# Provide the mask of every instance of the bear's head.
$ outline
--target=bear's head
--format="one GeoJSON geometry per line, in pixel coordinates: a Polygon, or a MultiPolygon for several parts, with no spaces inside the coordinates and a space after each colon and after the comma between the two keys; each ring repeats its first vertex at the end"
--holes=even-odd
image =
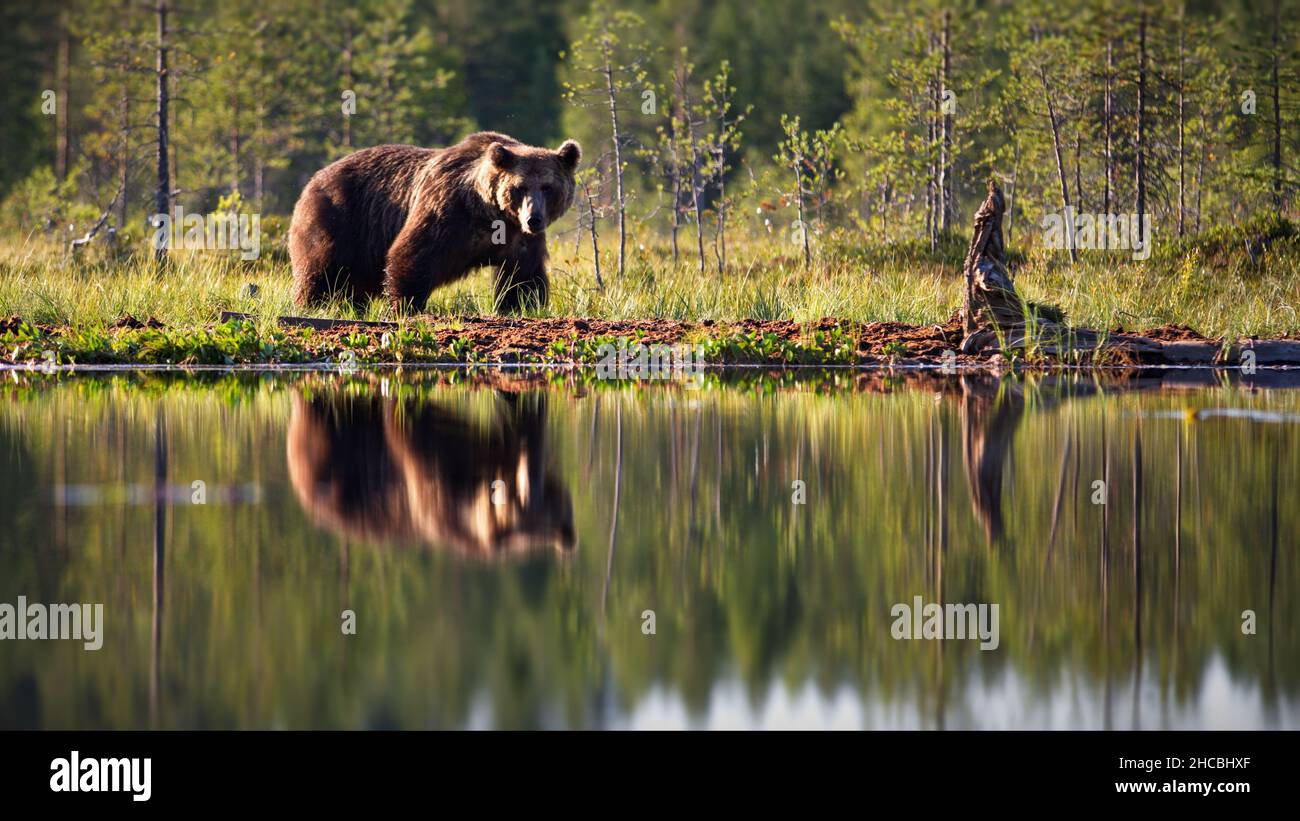
{"type": "Polygon", "coordinates": [[[581,155],[581,148],[577,142],[568,139],[556,151],[513,143],[494,141],[488,147],[484,158],[489,167],[489,191],[494,205],[509,216],[525,234],[542,234],[548,226],[560,218],[572,204],[575,187],[575,174],[581,155]]]}

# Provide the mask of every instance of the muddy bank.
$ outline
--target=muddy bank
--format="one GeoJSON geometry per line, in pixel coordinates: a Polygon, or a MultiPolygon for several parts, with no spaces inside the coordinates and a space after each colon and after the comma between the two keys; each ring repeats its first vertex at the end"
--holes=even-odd
{"type": "Polygon", "coordinates": [[[171,328],[153,318],[124,317],[102,331],[34,324],[19,317],[0,318],[0,362],[11,364],[289,364],[330,362],[590,365],[600,362],[617,342],[694,346],[695,358],[709,364],[762,366],[829,365],[864,367],[935,366],[996,368],[1073,366],[1096,367],[1172,366],[1283,367],[1300,366],[1300,339],[1211,339],[1186,326],[1170,325],[1138,331],[1058,328],[1054,333],[1000,340],[976,353],[960,353],[963,336],[961,317],[956,313],[942,324],[916,325],[894,322],[857,323],[828,317],[808,324],[787,320],[758,321],[608,320],[576,317],[526,318],[492,316],[422,317],[401,324],[283,317],[269,331],[240,314],[224,314],[221,321],[199,328],[171,328]]]}
{"type": "MultiPolygon", "coordinates": [[[[1235,366],[1243,364],[1243,353],[1258,366],[1300,366],[1300,342],[1289,338],[1224,340],[1208,338],[1188,326],[1170,324],[1136,332],[1118,328],[1105,333],[1079,329],[1066,340],[1053,337],[970,355],[958,352],[962,337],[962,322],[956,313],[943,324],[918,325],[896,322],[856,323],[827,317],[807,324],[788,320],[758,321],[605,320],[582,318],[513,318],[481,316],[434,322],[429,326],[441,345],[450,346],[460,339],[469,343],[479,363],[543,362],[561,364],[590,362],[592,348],[613,340],[636,340],[646,345],[703,344],[708,362],[719,364],[841,364],[871,367],[915,365],[1001,366],[1016,363],[1032,365],[1199,366],[1235,366]],[[828,348],[839,341],[849,345],[839,353],[828,348]]],[[[341,325],[319,331],[324,337],[334,339],[392,331],[397,326],[374,322],[368,326],[341,325]]]]}

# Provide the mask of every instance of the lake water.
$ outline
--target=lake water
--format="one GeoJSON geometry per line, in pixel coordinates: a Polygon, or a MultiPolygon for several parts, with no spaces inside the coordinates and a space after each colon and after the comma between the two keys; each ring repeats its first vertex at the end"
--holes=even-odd
{"type": "Polygon", "coordinates": [[[1300,555],[1300,391],[1246,387],[1209,372],[1135,378],[944,376],[932,373],[739,374],[690,389],[680,383],[594,383],[563,374],[398,372],[4,374],[0,411],[0,603],[103,603],[102,647],[37,639],[0,641],[0,726],[52,728],[502,728],[815,727],[858,728],[1300,728],[1300,555]],[[951,635],[964,619],[921,625],[949,638],[905,638],[933,605],[960,605],[989,640],[951,635]]]}

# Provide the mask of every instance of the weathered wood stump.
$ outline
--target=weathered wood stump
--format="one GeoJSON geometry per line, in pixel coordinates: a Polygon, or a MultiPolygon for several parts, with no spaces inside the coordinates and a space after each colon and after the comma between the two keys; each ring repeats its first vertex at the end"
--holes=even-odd
{"type": "Polygon", "coordinates": [[[963,354],[976,354],[993,345],[1007,349],[1023,347],[1031,332],[1038,345],[1057,355],[1081,342],[1064,322],[1063,314],[1058,308],[1026,302],[1017,292],[1008,266],[1002,228],[1006,199],[994,180],[989,180],[987,197],[976,213],[972,238],[964,264],[965,293],[961,314],[964,336],[960,349],[963,354]]]}
{"type": "Polygon", "coordinates": [[[959,352],[972,356],[991,350],[1007,351],[1032,347],[1036,355],[1059,362],[1104,358],[1115,363],[1187,366],[1235,365],[1242,364],[1279,366],[1300,364],[1300,342],[1289,340],[1261,340],[1245,339],[1230,342],[1206,340],[1162,341],[1145,336],[1122,333],[1110,334],[1092,329],[1067,325],[1060,308],[1028,302],[1017,291],[1008,265],[1002,230],[1006,199],[994,180],[989,180],[987,197],[975,215],[971,242],[963,266],[965,292],[960,314],[964,330],[959,352]]]}
{"type": "Polygon", "coordinates": [[[1039,337],[1053,335],[1052,331],[1065,330],[1058,309],[1046,309],[1026,303],[1017,292],[1007,262],[1002,226],[1006,206],[1003,193],[994,181],[989,180],[987,197],[976,213],[972,238],[964,264],[965,293],[961,313],[964,335],[961,353],[974,354],[994,344],[1008,348],[1024,345],[1027,325],[1032,322],[1039,337]]]}

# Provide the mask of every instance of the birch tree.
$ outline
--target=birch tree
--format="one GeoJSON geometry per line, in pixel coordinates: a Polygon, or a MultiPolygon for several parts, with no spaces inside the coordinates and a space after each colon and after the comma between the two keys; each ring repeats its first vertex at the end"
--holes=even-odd
{"type": "Polygon", "coordinates": [[[599,108],[607,113],[609,128],[608,136],[614,186],[614,205],[618,223],[617,271],[620,276],[624,273],[627,235],[627,194],[624,153],[630,147],[623,121],[629,110],[638,110],[641,103],[640,92],[645,89],[650,49],[642,39],[646,26],[645,21],[634,12],[612,9],[608,2],[600,2],[582,21],[580,34],[564,57],[572,73],[572,79],[564,83],[564,97],[578,106],[599,108]]]}

